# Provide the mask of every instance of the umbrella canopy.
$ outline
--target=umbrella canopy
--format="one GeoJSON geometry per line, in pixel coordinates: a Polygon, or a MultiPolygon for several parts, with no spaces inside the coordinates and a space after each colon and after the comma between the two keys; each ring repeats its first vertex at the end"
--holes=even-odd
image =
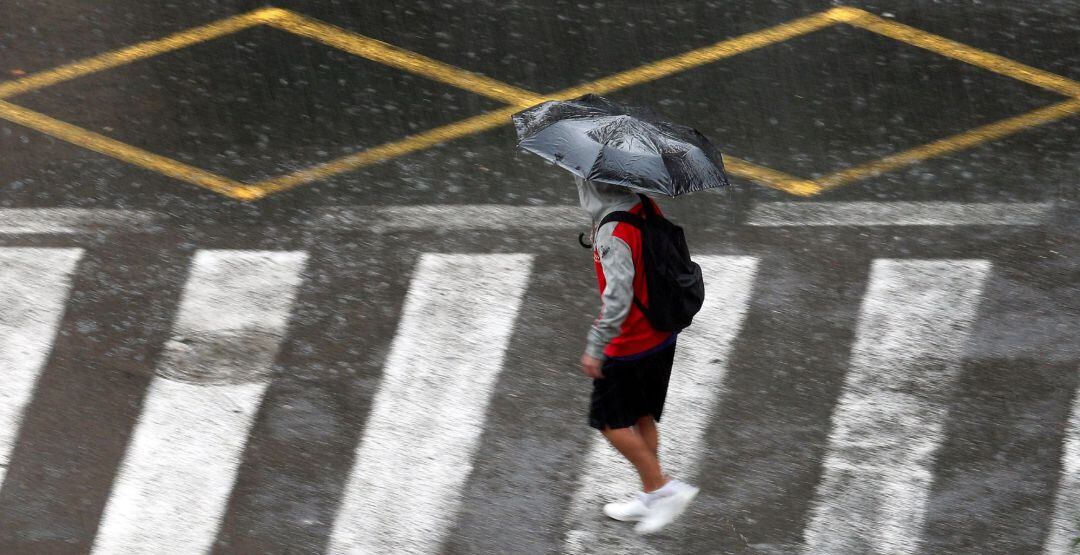
{"type": "Polygon", "coordinates": [[[572,100],[546,102],[512,115],[520,147],[544,158],[585,179],[619,185],[644,192],[665,194],[673,197],[684,193],[729,185],[720,154],[708,139],[697,130],[666,121],[647,109],[622,105],[597,95],[589,94],[572,100]]]}

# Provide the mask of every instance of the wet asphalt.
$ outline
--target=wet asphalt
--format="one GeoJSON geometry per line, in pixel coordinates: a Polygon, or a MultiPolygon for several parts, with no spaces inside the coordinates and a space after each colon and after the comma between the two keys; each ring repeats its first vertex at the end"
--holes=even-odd
{"type": "MultiPolygon", "coordinates": [[[[85,249],[55,344],[27,413],[0,494],[0,553],[87,553],[177,307],[192,256],[200,248],[308,250],[310,262],[215,545],[217,553],[315,553],[323,551],[401,309],[411,270],[423,252],[531,252],[538,257],[493,401],[459,514],[443,549],[448,553],[550,553],[562,548],[565,515],[592,433],[582,420],[589,385],[575,368],[584,335],[598,305],[588,252],[576,246],[576,231],[416,231],[376,234],[309,226],[320,206],[450,204],[573,205],[577,195],[565,173],[515,149],[509,125],[321,180],[250,203],[242,203],[0,119],[0,208],[116,208],[160,211],[166,219],[156,230],[66,235],[0,235],[0,246],[77,246],[85,249]]],[[[1051,519],[1069,410],[1080,380],[1080,120],[1075,116],[856,182],[809,201],[1041,202],[1053,204],[1052,217],[1042,226],[761,228],[743,225],[753,205],[794,197],[736,176],[732,190],[663,203],[686,229],[694,254],[748,254],[762,259],[748,315],[731,357],[725,396],[707,434],[708,453],[697,480],[709,486],[678,529],[649,541],[670,553],[797,553],[822,471],[831,413],[840,395],[870,265],[876,258],[985,258],[993,263],[937,455],[920,553],[1039,553],[1051,519]]],[[[271,28],[253,29],[17,96],[7,101],[236,180],[267,179],[501,107],[495,100],[397,70],[271,28]]],[[[841,25],[609,95],[618,100],[646,104],[709,135],[725,154],[811,179],[1063,100],[1061,95],[864,31],[841,25]]],[[[831,2],[511,2],[279,2],[283,7],[534,92],[552,92],[834,6],[831,2]]],[[[198,0],[182,3],[6,1],[0,19],[0,82],[264,6],[260,3],[198,0]]],[[[853,2],[849,5],[1080,81],[1080,1],[853,2]]]]}

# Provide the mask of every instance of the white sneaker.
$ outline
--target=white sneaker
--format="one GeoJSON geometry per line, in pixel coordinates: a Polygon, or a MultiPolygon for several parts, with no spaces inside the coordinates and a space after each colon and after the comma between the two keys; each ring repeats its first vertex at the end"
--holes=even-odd
{"type": "Polygon", "coordinates": [[[645,494],[640,493],[629,500],[607,503],[603,508],[604,514],[613,519],[621,521],[638,521],[645,517],[647,513],[647,508],[644,500],[645,494]]]}
{"type": "Polygon", "coordinates": [[[654,533],[662,529],[684,512],[689,504],[699,492],[699,488],[677,480],[671,480],[665,486],[654,492],[650,493],[646,505],[646,515],[635,525],[635,531],[639,534],[649,534],[654,533]]]}

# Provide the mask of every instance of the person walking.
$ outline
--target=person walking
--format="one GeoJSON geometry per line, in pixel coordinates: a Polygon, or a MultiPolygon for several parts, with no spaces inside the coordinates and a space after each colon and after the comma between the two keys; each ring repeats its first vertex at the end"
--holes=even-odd
{"type": "Polygon", "coordinates": [[[642,485],[642,491],[629,500],[609,503],[602,509],[608,517],[622,521],[636,521],[635,531],[644,535],[659,531],[680,515],[699,492],[698,488],[664,474],[658,454],[659,434],[657,426],[662,414],[677,341],[677,333],[655,329],[643,311],[649,307],[642,230],[626,221],[603,221],[610,214],[623,211],[640,217],[647,208],[642,202],[649,202],[660,213],[654,203],[624,187],[575,177],[581,206],[592,219],[592,248],[595,268],[601,294],[601,311],[589,330],[581,363],[584,374],[593,380],[588,420],[636,470],[642,485]]]}

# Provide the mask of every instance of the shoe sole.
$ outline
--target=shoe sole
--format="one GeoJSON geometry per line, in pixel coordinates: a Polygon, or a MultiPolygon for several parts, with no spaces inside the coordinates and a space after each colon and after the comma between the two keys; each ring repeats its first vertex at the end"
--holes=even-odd
{"type": "Polygon", "coordinates": [[[613,520],[620,522],[640,522],[644,517],[633,517],[621,518],[610,515],[605,513],[605,516],[613,520]]]}
{"type": "Polygon", "coordinates": [[[658,532],[664,528],[683,514],[698,494],[700,490],[696,488],[692,491],[684,494],[685,501],[681,504],[681,508],[671,514],[670,518],[658,526],[641,526],[648,521],[642,519],[635,528],[635,532],[641,535],[646,535],[658,532]]]}
{"type": "Polygon", "coordinates": [[[607,517],[620,522],[637,522],[641,521],[644,517],[644,515],[640,516],[623,517],[623,518],[618,517],[611,514],[605,509],[603,512],[607,517]]]}

